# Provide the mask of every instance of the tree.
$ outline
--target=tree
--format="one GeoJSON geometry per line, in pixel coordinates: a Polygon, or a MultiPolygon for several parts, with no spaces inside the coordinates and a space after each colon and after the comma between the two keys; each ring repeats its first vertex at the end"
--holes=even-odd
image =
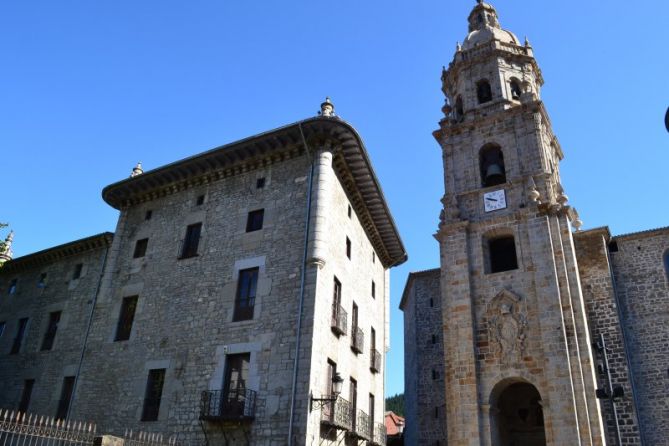
{"type": "Polygon", "coordinates": [[[386,398],[386,411],[391,411],[398,415],[404,417],[404,393],[400,394],[397,394],[390,397],[386,398]]]}

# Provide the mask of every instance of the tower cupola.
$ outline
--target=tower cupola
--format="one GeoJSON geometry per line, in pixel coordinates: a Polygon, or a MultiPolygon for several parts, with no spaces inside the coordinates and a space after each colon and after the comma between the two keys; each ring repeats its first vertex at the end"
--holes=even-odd
{"type": "Polygon", "coordinates": [[[468,30],[469,33],[465,39],[463,45],[463,49],[467,50],[481,44],[494,40],[519,45],[519,39],[511,32],[501,28],[495,8],[490,4],[479,1],[470,14],[468,18],[469,25],[468,30]]]}

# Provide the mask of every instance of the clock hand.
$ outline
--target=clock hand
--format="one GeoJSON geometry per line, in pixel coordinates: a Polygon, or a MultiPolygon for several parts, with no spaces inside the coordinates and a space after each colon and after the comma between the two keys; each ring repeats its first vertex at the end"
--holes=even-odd
{"type": "Polygon", "coordinates": [[[484,199],[497,202],[498,200],[493,198],[487,197],[484,199]]]}

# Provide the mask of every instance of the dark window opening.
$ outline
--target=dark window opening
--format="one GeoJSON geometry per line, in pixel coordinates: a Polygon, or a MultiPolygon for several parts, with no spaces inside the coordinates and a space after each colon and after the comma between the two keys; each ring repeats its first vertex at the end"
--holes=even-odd
{"type": "Polygon", "coordinates": [[[124,298],[122,303],[114,341],[127,341],[130,337],[138,300],[138,296],[130,296],[124,298]]]}
{"type": "Polygon", "coordinates": [[[351,258],[351,242],[349,238],[347,236],[346,239],[346,255],[350,260],[351,258]]]}
{"type": "Polygon", "coordinates": [[[439,378],[439,374],[437,370],[432,369],[432,378],[433,380],[437,380],[439,378]]]}
{"type": "Polygon", "coordinates": [[[201,231],[202,223],[195,223],[197,224],[192,224],[187,227],[186,233],[181,252],[180,258],[183,259],[198,256],[198,248],[201,231]]]}
{"type": "Polygon", "coordinates": [[[56,418],[61,420],[66,419],[69,411],[70,402],[72,397],[73,389],[74,391],[75,377],[73,376],[64,377],[60,398],[58,405],[56,414],[56,418]]]}
{"type": "Polygon", "coordinates": [[[256,188],[259,189],[264,188],[265,184],[266,181],[264,177],[260,177],[262,178],[257,178],[256,183],[256,188]]]}
{"type": "Polygon", "coordinates": [[[44,335],[43,341],[41,347],[41,351],[52,350],[54,341],[57,331],[61,316],[61,311],[50,313],[49,318],[47,329],[44,335]]]}
{"type": "Polygon", "coordinates": [[[151,220],[152,216],[152,210],[147,210],[145,214],[145,220],[151,220]]]}
{"type": "Polygon", "coordinates": [[[457,96],[455,104],[455,110],[456,116],[457,118],[461,118],[464,114],[463,101],[461,96],[457,96]]]}
{"type": "Polygon", "coordinates": [[[263,225],[264,215],[264,209],[258,209],[260,210],[255,210],[248,213],[246,228],[246,232],[251,232],[256,231],[262,229],[263,225]]]}
{"type": "Polygon", "coordinates": [[[492,93],[490,83],[486,80],[480,80],[476,85],[478,102],[480,104],[488,102],[492,100],[492,93]]]}
{"type": "Polygon", "coordinates": [[[610,252],[618,252],[619,248],[618,247],[617,241],[613,240],[615,241],[611,241],[608,246],[610,252]]]}
{"type": "Polygon", "coordinates": [[[4,332],[6,324],[6,322],[2,321],[0,321],[0,338],[1,338],[4,332]]]}
{"type": "Polygon", "coordinates": [[[46,284],[47,273],[41,273],[37,285],[38,288],[43,288],[47,285],[46,284]]]}
{"type": "Polygon", "coordinates": [[[18,279],[12,279],[10,282],[8,289],[8,294],[15,294],[17,289],[17,287],[18,279]]]}
{"type": "Polygon", "coordinates": [[[352,209],[350,204],[349,203],[347,211],[348,217],[349,219],[352,218],[352,209]]]}
{"type": "Polygon", "coordinates": [[[376,294],[375,289],[376,291],[375,283],[376,282],[372,281],[371,292],[372,297],[375,298],[376,296],[376,294]]]}
{"type": "Polygon", "coordinates": [[[200,206],[201,205],[203,204],[205,199],[205,195],[199,195],[196,200],[196,205],[200,206]]]}
{"type": "Polygon", "coordinates": [[[517,269],[518,267],[514,236],[506,236],[488,240],[488,248],[490,267],[489,273],[493,273],[517,269]]]}
{"type": "Polygon", "coordinates": [[[236,297],[233,317],[233,321],[240,321],[253,319],[255,300],[256,298],[259,267],[239,271],[239,278],[236,297]]]}
{"type": "Polygon", "coordinates": [[[240,418],[249,414],[245,409],[247,402],[247,382],[249,377],[250,361],[250,353],[235,354],[226,355],[226,366],[223,387],[221,406],[221,413],[227,416],[240,418]]]}
{"type": "Polygon", "coordinates": [[[26,329],[28,324],[28,318],[21,318],[18,325],[16,335],[13,341],[12,348],[11,346],[10,354],[18,354],[21,348],[23,340],[25,336],[26,329]]]}
{"type": "Polygon", "coordinates": [[[137,240],[134,251],[133,258],[140,258],[145,256],[148,243],[149,240],[150,239],[147,238],[143,239],[137,240]]]}
{"type": "Polygon", "coordinates": [[[350,377],[349,396],[350,405],[351,409],[351,419],[352,427],[351,431],[355,432],[357,425],[357,382],[354,378],[350,377]]]}
{"type": "Polygon", "coordinates": [[[517,80],[514,79],[510,81],[510,87],[512,99],[519,99],[522,93],[520,86],[520,85],[517,80]]]}
{"type": "Polygon", "coordinates": [[[430,306],[430,307],[434,307],[434,302],[433,298],[430,298],[429,302],[430,306]]]}
{"type": "Polygon", "coordinates": [[[83,265],[84,264],[80,263],[76,265],[75,268],[72,278],[74,280],[76,280],[80,278],[82,274],[83,269],[83,265]]]}
{"type": "Polygon", "coordinates": [[[370,426],[373,426],[375,415],[375,397],[374,395],[370,393],[369,396],[369,414],[370,426]]]}
{"type": "Polygon", "coordinates": [[[437,418],[439,417],[439,407],[437,406],[435,406],[434,411],[434,417],[437,418]]]}
{"type": "Polygon", "coordinates": [[[159,411],[165,376],[165,369],[153,369],[149,371],[147,382],[141,421],[154,421],[158,420],[159,411]]]}
{"type": "Polygon", "coordinates": [[[24,382],[24,386],[22,392],[20,402],[19,401],[18,411],[23,413],[27,412],[29,406],[34,385],[35,381],[34,379],[26,379],[24,382]]]}
{"type": "Polygon", "coordinates": [[[376,257],[376,255],[374,251],[372,253],[372,259],[373,263],[375,263],[376,257]]]}
{"type": "Polygon", "coordinates": [[[432,344],[436,344],[437,342],[437,336],[433,334],[431,338],[432,344]]]}
{"type": "Polygon", "coordinates": [[[481,150],[479,155],[480,161],[480,173],[483,187],[489,187],[506,183],[506,178],[503,152],[497,145],[486,145],[481,150]]]}
{"type": "Polygon", "coordinates": [[[326,386],[326,393],[329,397],[334,395],[334,385],[333,380],[336,374],[337,366],[335,362],[329,359],[327,361],[327,368],[326,379],[327,377],[326,386]]]}
{"type": "Polygon", "coordinates": [[[669,280],[669,251],[666,251],[664,255],[664,266],[666,275],[669,280]]]}

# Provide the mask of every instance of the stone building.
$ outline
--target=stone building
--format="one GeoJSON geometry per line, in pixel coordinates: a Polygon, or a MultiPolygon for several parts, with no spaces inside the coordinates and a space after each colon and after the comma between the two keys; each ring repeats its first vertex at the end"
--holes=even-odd
{"type": "Polygon", "coordinates": [[[407,415],[406,442],[413,445],[538,445],[669,444],[668,352],[669,272],[669,228],[612,237],[606,227],[579,232],[581,223],[560,182],[559,165],[564,156],[539,93],[544,81],[528,40],[522,44],[512,32],[502,29],[493,6],[479,1],[468,17],[469,33],[442,75],[442,90],[447,99],[439,129],[433,133],[443,152],[445,193],[436,237],[440,248],[441,268],[409,274],[400,306],[405,315],[405,396],[407,415]]]}
{"type": "Polygon", "coordinates": [[[101,431],[115,434],[131,429],[174,434],[193,444],[313,445],[318,444],[384,444],[384,354],[389,346],[389,268],[405,261],[407,256],[360,136],[349,124],[335,116],[331,102],[325,101],[320,116],[253,136],[144,173],[138,164],[131,177],[103,189],[103,199],[120,212],[115,234],[103,234],[9,261],[0,270],[1,378],[0,407],[97,423],[101,431]]]}

